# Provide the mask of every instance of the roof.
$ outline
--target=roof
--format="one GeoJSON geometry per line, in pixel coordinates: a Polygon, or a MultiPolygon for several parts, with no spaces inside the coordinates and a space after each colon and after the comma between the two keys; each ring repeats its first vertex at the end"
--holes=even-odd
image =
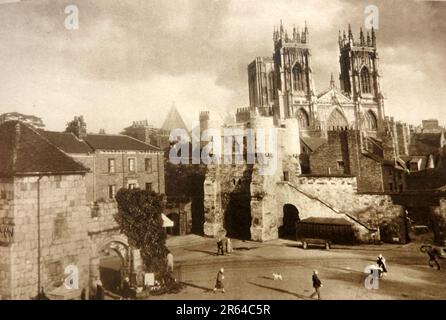
{"type": "Polygon", "coordinates": [[[187,133],[188,132],[187,128],[184,122],[175,105],[172,105],[172,106],[161,128],[162,129],[170,132],[174,129],[185,129],[187,133]]]}
{"type": "Polygon", "coordinates": [[[17,121],[8,121],[0,125],[0,176],[7,177],[18,175],[53,174],[75,174],[84,173],[89,170],[74,160],[52,144],[44,137],[35,130],[21,122],[17,121]]]}
{"type": "Polygon", "coordinates": [[[332,103],[341,104],[349,104],[353,103],[351,99],[339,91],[335,86],[331,86],[330,88],[317,96],[317,103],[324,104],[334,104],[332,103]]]}
{"type": "Polygon", "coordinates": [[[314,151],[327,142],[327,139],[315,137],[301,137],[301,141],[312,151],[314,151]]]}
{"type": "Polygon", "coordinates": [[[46,131],[42,131],[39,133],[47,139],[54,145],[62,150],[67,153],[76,154],[91,153],[93,150],[86,142],[78,138],[72,133],[60,132],[46,131]]]}
{"type": "Polygon", "coordinates": [[[411,155],[422,155],[435,154],[439,152],[439,150],[442,146],[443,138],[443,132],[437,133],[429,133],[423,132],[425,133],[413,133],[410,140],[411,140],[409,148],[411,155]]]}
{"type": "Polygon", "coordinates": [[[343,218],[314,217],[310,217],[302,220],[301,219],[299,223],[309,223],[318,224],[337,225],[352,225],[352,223],[343,218]]]}
{"type": "Polygon", "coordinates": [[[117,150],[140,151],[160,151],[160,149],[156,147],[141,141],[129,136],[123,135],[94,134],[88,134],[84,139],[88,144],[92,148],[96,150],[117,150]]]}

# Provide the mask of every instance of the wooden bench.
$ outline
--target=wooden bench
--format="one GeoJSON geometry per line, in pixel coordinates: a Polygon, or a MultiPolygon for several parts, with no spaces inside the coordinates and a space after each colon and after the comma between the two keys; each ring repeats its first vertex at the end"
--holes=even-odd
{"type": "Polygon", "coordinates": [[[326,250],[330,250],[331,246],[331,241],[326,239],[308,238],[300,238],[302,239],[298,239],[302,242],[302,247],[303,249],[307,249],[309,245],[320,246],[324,246],[326,250]]]}

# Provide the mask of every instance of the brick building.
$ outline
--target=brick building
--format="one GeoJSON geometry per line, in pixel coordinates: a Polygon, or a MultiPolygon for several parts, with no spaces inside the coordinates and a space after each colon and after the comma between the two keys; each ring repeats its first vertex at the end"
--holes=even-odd
{"type": "Polygon", "coordinates": [[[46,137],[49,141],[89,169],[86,178],[87,192],[87,200],[91,202],[113,200],[118,188],[139,188],[153,191],[164,194],[165,190],[164,177],[164,156],[162,151],[156,147],[131,137],[123,135],[91,134],[86,134],[86,125],[82,117],[75,118],[79,125],[71,127],[72,132],[58,132],[42,131],[41,134],[46,137]]]}

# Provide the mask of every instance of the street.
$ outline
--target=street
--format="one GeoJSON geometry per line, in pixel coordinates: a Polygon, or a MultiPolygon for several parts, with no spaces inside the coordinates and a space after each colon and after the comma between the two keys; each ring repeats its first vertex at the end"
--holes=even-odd
{"type": "MultiPolygon", "coordinates": [[[[428,257],[419,251],[420,243],[412,243],[405,245],[393,245],[389,244],[377,245],[344,246],[336,245],[329,251],[317,248],[303,249],[294,241],[280,239],[263,243],[233,240],[234,254],[217,257],[215,240],[192,235],[187,236],[169,238],[167,242],[175,258],[175,274],[186,286],[180,293],[151,297],[150,299],[285,299],[309,299],[309,295],[313,292],[311,279],[312,271],[317,268],[323,286],[321,290],[322,299],[351,299],[355,300],[384,299],[446,299],[445,285],[446,273],[443,269],[439,271],[428,266],[428,257]],[[372,290],[365,287],[364,282],[366,275],[363,269],[374,262],[380,252],[387,259],[388,273],[385,277],[379,280],[379,288],[372,290]],[[226,293],[212,293],[217,272],[222,266],[225,270],[225,278],[224,282],[226,293]],[[272,273],[278,273],[282,275],[283,280],[273,280],[272,273]]],[[[440,264],[446,267],[445,261],[441,259],[440,264]]]]}

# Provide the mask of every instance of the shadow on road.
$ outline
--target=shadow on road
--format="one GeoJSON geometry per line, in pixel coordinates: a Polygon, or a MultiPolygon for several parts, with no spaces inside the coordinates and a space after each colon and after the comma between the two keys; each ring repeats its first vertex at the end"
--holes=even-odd
{"type": "Polygon", "coordinates": [[[195,249],[184,249],[185,251],[194,252],[198,252],[208,254],[208,255],[217,256],[217,253],[214,251],[201,250],[195,249]]]}
{"type": "Polygon", "coordinates": [[[186,282],[179,282],[182,284],[186,286],[192,287],[194,288],[203,289],[205,293],[206,292],[212,292],[213,290],[213,288],[211,288],[205,287],[190,283],[186,282]]]}
{"type": "MultiPolygon", "coordinates": [[[[293,292],[278,288],[271,287],[259,284],[252,282],[248,282],[248,283],[258,287],[273,290],[279,292],[288,294],[300,299],[309,300],[313,300],[307,296],[301,295],[293,292]]],[[[261,278],[265,278],[267,277],[263,277],[261,278]]],[[[269,278],[268,278],[268,279],[272,280],[269,278]]]]}

